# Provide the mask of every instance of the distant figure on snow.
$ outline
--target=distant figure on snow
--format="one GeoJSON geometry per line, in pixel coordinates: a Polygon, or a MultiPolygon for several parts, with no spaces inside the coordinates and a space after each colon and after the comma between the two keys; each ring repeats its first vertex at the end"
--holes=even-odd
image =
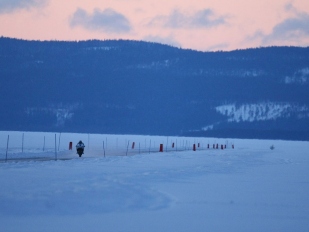
{"type": "Polygon", "coordinates": [[[84,154],[84,147],[85,147],[84,143],[80,140],[77,144],[76,147],[77,153],[79,156],[79,157],[83,156],[81,155],[84,154]]]}

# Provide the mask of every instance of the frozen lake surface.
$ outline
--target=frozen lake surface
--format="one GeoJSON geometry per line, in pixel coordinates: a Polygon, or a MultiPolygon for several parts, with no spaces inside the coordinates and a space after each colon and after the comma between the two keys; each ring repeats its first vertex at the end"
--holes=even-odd
{"type": "Polygon", "coordinates": [[[1,231],[144,231],[151,232],[160,231],[194,232],[215,231],[309,231],[309,142],[231,139],[120,135],[70,134],[15,132],[0,132],[0,183],[1,187],[0,198],[0,217],[1,231]],[[80,159],[77,155],[74,146],[81,139],[86,145],[85,154],[80,159]],[[227,149],[213,149],[213,144],[225,145],[227,149]],[[163,152],[158,152],[160,143],[164,145],[163,152]],[[69,141],[73,143],[73,151],[69,149],[69,141]],[[191,150],[196,143],[196,151],[191,150]]]}

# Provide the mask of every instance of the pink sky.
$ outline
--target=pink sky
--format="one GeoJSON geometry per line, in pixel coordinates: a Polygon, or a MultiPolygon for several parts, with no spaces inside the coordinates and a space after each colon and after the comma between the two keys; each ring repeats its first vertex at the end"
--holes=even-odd
{"type": "Polygon", "coordinates": [[[67,1],[59,0],[0,0],[0,36],[36,40],[54,40],[121,39],[140,40],[158,42],[179,47],[204,51],[221,50],[230,50],[266,46],[309,46],[309,0],[220,0],[135,0],[71,0],[67,1]]]}

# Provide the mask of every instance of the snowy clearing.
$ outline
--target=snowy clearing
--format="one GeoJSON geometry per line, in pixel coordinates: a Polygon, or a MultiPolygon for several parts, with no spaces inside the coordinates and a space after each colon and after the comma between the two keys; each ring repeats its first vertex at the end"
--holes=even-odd
{"type": "Polygon", "coordinates": [[[55,133],[9,132],[0,132],[0,183],[1,187],[0,200],[0,217],[1,231],[145,231],[150,232],[161,231],[194,232],[215,231],[309,231],[309,142],[203,138],[193,138],[150,136],[75,134],[64,133],[60,135],[55,133]],[[81,138],[86,146],[85,154],[80,159],[76,154],[74,146],[81,138]],[[213,149],[213,144],[226,145],[227,149],[213,149]],[[159,144],[164,144],[164,152],[159,152],[159,144]],[[199,144],[196,151],[192,150],[194,144],[199,144]],[[68,150],[72,140],[73,150],[68,150]],[[131,149],[134,141],[135,147],[131,149]]]}

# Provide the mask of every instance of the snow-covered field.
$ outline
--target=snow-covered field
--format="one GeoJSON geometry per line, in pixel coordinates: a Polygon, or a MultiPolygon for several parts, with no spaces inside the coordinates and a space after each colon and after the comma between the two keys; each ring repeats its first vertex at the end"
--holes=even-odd
{"type": "Polygon", "coordinates": [[[149,136],[77,134],[60,133],[0,132],[0,231],[124,231],[145,231],[149,232],[182,231],[204,232],[209,231],[309,231],[309,142],[203,138],[193,138],[149,136]],[[80,158],[75,154],[74,146],[81,139],[86,144],[85,154],[80,158]],[[226,149],[212,149],[213,144],[227,145],[226,149]],[[160,144],[164,145],[163,152],[158,152],[160,144]],[[69,150],[69,142],[73,142],[73,151],[69,150]],[[192,150],[194,143],[198,151],[192,150]],[[131,149],[134,141],[135,147],[131,149]]]}

